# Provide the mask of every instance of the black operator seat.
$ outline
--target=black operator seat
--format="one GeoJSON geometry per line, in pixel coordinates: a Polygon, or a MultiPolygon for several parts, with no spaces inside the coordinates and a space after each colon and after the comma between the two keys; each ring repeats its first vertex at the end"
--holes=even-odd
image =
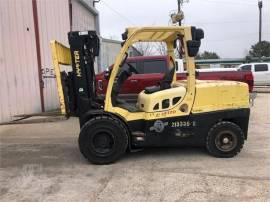
{"type": "Polygon", "coordinates": [[[159,91],[171,88],[171,83],[172,83],[175,70],[175,67],[172,67],[170,70],[165,73],[161,81],[159,86],[154,86],[146,87],[144,92],[147,94],[151,94],[159,91]]]}

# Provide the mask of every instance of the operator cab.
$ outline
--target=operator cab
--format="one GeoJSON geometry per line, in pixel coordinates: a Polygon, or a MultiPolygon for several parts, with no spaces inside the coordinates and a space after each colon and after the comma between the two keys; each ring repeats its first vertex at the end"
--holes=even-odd
{"type": "MultiPolygon", "coordinates": [[[[162,42],[158,41],[151,42],[147,41],[140,42],[136,42],[131,46],[141,53],[142,56],[149,56],[160,55],[160,52],[157,50],[163,50],[163,56],[166,55],[168,59],[168,67],[166,71],[163,75],[158,83],[154,85],[145,87],[145,89],[140,92],[137,98],[137,103],[130,103],[126,100],[119,96],[119,95],[122,90],[124,82],[131,76],[134,74],[140,74],[138,68],[127,62],[128,54],[126,52],[119,66],[119,69],[116,75],[117,75],[113,84],[111,96],[112,105],[129,111],[130,112],[154,112],[166,110],[172,108],[181,102],[185,96],[187,91],[185,82],[181,82],[176,85],[174,81],[176,80],[176,66],[175,59],[184,58],[184,50],[183,37],[177,34],[174,39],[174,46],[168,48],[165,41],[162,42]]],[[[157,67],[155,73],[161,73],[157,67]]],[[[140,85],[138,82],[132,85],[140,85]]],[[[151,69],[155,69],[154,65],[151,69]]],[[[147,75],[150,77],[152,75],[147,75]]]]}

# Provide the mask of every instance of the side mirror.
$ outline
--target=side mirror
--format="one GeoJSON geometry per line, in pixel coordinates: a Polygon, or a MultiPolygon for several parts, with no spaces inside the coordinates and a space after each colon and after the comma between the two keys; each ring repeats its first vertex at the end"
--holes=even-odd
{"type": "Polygon", "coordinates": [[[204,32],[201,28],[191,27],[191,30],[192,40],[196,40],[199,41],[204,38],[204,32]]]}
{"type": "Polygon", "coordinates": [[[125,41],[128,37],[128,31],[127,30],[123,33],[122,34],[122,40],[124,40],[125,41]]]}
{"type": "Polygon", "coordinates": [[[107,68],[104,72],[104,79],[109,80],[111,73],[112,69],[107,68]]]}
{"type": "Polygon", "coordinates": [[[204,37],[204,32],[203,30],[198,28],[197,30],[195,27],[191,27],[191,30],[192,40],[187,41],[188,55],[191,57],[195,57],[199,51],[199,50],[201,43],[201,39],[205,38],[204,37]]]}
{"type": "Polygon", "coordinates": [[[127,30],[122,34],[122,38],[123,42],[121,42],[121,47],[123,47],[128,37],[128,31],[127,30]]]}
{"type": "Polygon", "coordinates": [[[191,57],[195,57],[199,51],[199,46],[200,48],[201,42],[199,41],[193,40],[189,40],[188,42],[187,40],[188,55],[191,57]]]}

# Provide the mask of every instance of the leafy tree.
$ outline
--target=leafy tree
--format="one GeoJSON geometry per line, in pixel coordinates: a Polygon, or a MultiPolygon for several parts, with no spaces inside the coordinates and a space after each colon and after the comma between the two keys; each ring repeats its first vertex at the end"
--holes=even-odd
{"type": "Polygon", "coordinates": [[[220,58],[217,53],[213,52],[205,51],[202,53],[198,53],[196,57],[196,59],[219,59],[220,58]]]}
{"type": "Polygon", "coordinates": [[[266,57],[270,57],[270,42],[268,41],[261,41],[261,43],[259,42],[251,46],[251,48],[248,55],[250,57],[258,57],[262,56],[266,57]]]}

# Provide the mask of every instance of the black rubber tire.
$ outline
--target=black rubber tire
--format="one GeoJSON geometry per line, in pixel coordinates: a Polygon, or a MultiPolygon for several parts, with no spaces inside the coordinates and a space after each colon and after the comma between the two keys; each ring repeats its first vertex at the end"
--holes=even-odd
{"type": "Polygon", "coordinates": [[[245,138],[242,130],[239,126],[234,123],[227,121],[223,121],[216,123],[209,131],[206,140],[206,147],[209,153],[214,156],[216,157],[225,158],[230,158],[236,156],[241,150],[243,146],[245,138]],[[229,133],[233,134],[235,137],[236,142],[234,143],[235,145],[231,150],[227,151],[222,151],[222,149],[219,149],[217,145],[216,146],[216,141],[220,134],[225,131],[229,131],[229,133]]]}
{"type": "Polygon", "coordinates": [[[96,164],[109,164],[114,162],[120,158],[126,151],[128,144],[128,133],[126,128],[124,124],[118,119],[107,116],[96,116],[84,124],[81,130],[78,141],[80,150],[84,157],[88,159],[91,163],[96,164]],[[112,137],[113,141],[112,148],[110,152],[106,153],[100,153],[95,149],[94,142],[94,138],[98,136],[97,134],[101,134],[102,133],[107,133],[112,137]]]}

